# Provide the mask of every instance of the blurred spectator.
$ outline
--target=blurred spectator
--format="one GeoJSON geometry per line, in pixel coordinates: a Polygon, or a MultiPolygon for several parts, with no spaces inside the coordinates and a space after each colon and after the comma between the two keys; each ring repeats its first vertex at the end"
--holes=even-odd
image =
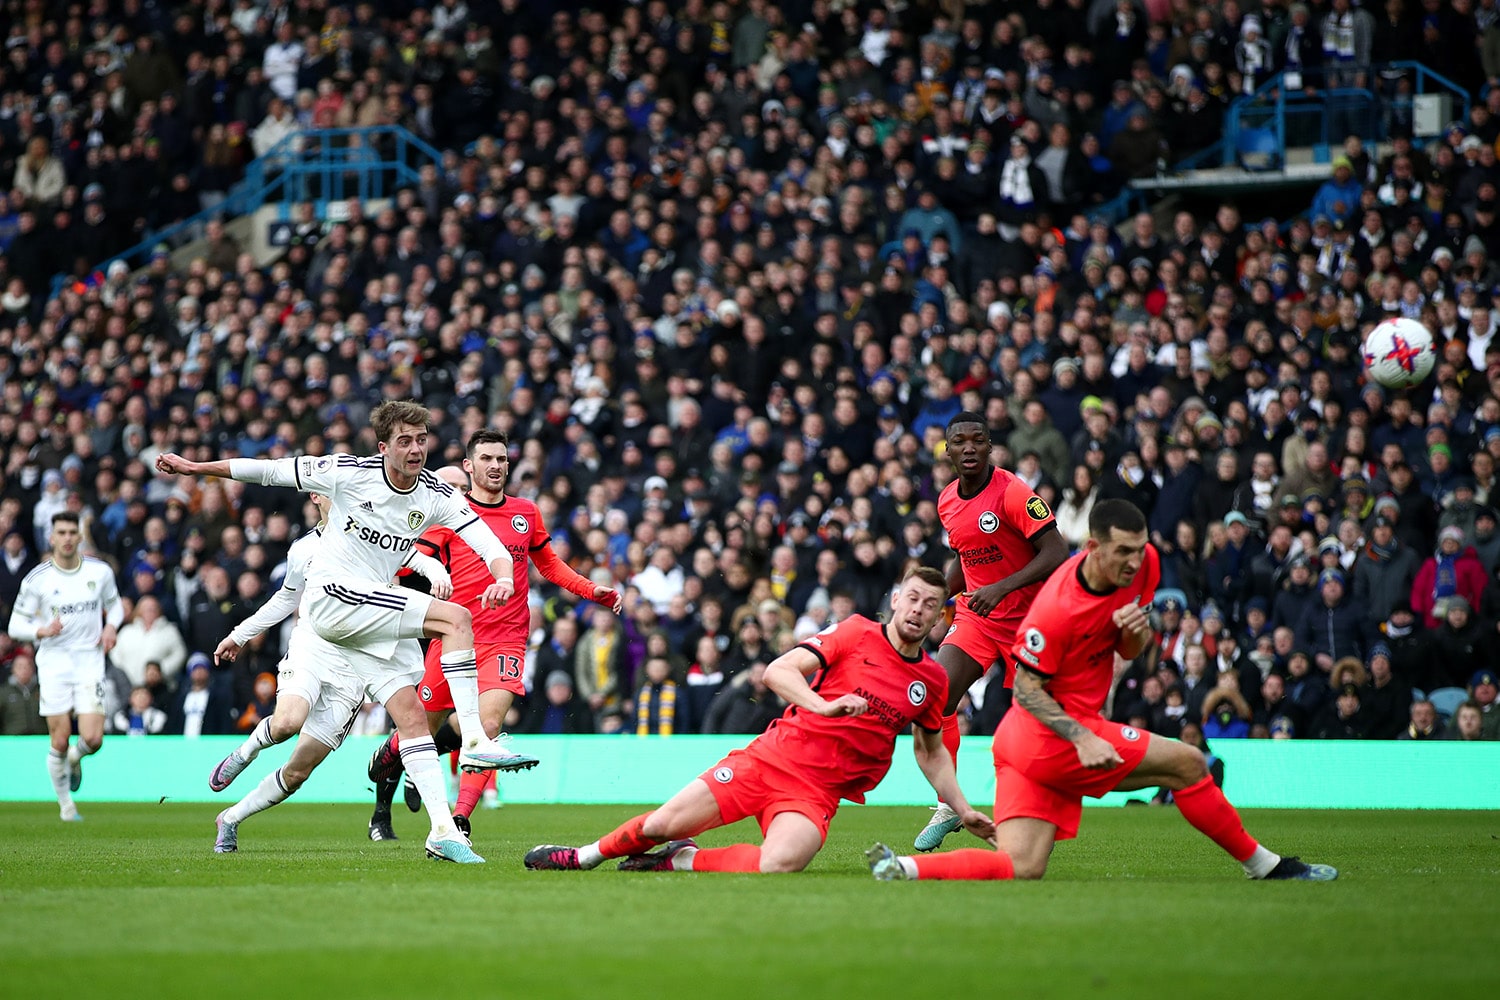
{"type": "Polygon", "coordinates": [[[1369,734],[1369,718],[1363,707],[1359,687],[1351,683],[1343,686],[1334,700],[1326,705],[1320,715],[1313,721],[1310,736],[1315,739],[1365,739],[1369,734]]]}
{"type": "Polygon", "coordinates": [[[1346,656],[1361,657],[1363,646],[1361,613],[1359,608],[1346,599],[1345,576],[1341,569],[1324,569],[1318,576],[1318,595],[1304,612],[1296,627],[1296,637],[1300,646],[1309,652],[1320,669],[1330,670],[1336,660],[1346,656]]]}
{"type": "Polygon", "coordinates": [[[268,672],[257,674],[254,680],[251,698],[247,706],[239,711],[235,719],[235,729],[240,732],[249,732],[262,720],[274,714],[276,698],[276,675],[268,672]]]}
{"type": "Polygon", "coordinates": [[[1432,703],[1424,699],[1412,701],[1409,710],[1409,723],[1397,736],[1397,740],[1442,740],[1444,736],[1441,719],[1432,703]]]}
{"type": "Polygon", "coordinates": [[[1466,599],[1457,595],[1448,600],[1445,617],[1439,625],[1426,633],[1428,656],[1435,666],[1433,678],[1434,686],[1464,686],[1475,671],[1485,668],[1494,661],[1494,631],[1475,618],[1466,599]]]}
{"type": "Polygon", "coordinates": [[[518,731],[526,733],[551,734],[586,734],[594,731],[590,713],[586,702],[576,696],[572,677],[559,669],[547,675],[539,697],[534,694],[529,700],[527,713],[518,731]]]}
{"type": "Polygon", "coordinates": [[[137,686],[130,691],[127,707],[115,712],[113,718],[113,731],[132,736],[152,735],[164,732],[168,723],[167,713],[158,708],[153,704],[151,692],[143,686],[137,686]]]}
{"type": "Polygon", "coordinates": [[[1419,572],[1419,555],[1401,544],[1389,519],[1378,516],[1373,520],[1365,547],[1355,565],[1353,595],[1355,605],[1362,610],[1367,632],[1375,632],[1397,606],[1407,604],[1419,572]]]}
{"type": "Polygon", "coordinates": [[[1471,679],[1468,688],[1473,702],[1478,705],[1483,715],[1482,731],[1485,739],[1500,739],[1500,689],[1495,672],[1489,668],[1478,671],[1471,679]]]}
{"type": "Polygon", "coordinates": [[[1417,573],[1411,589],[1411,605],[1423,618],[1427,628],[1437,628],[1444,619],[1447,606],[1456,599],[1462,599],[1471,611],[1477,606],[1489,579],[1472,546],[1466,546],[1464,529],[1450,525],[1439,532],[1438,546],[1435,554],[1423,563],[1417,573]]]}
{"type": "Polygon", "coordinates": [[[682,712],[685,705],[679,697],[683,690],[672,676],[669,662],[663,657],[651,657],[644,664],[642,682],[634,700],[635,712],[635,731],[637,735],[672,735],[687,718],[682,712]]]}
{"type": "Polygon", "coordinates": [[[767,688],[764,682],[765,663],[757,660],[722,688],[710,705],[702,729],[704,734],[760,734],[781,714],[785,707],[778,696],[767,688]]]}
{"type": "Polygon", "coordinates": [[[110,655],[111,661],[124,672],[132,687],[146,685],[148,664],[156,663],[163,679],[170,684],[177,680],[188,658],[188,649],[177,627],[161,616],[161,605],[157,598],[148,595],[137,600],[131,620],[119,629],[117,643],[110,655]]]}
{"type": "Polygon", "coordinates": [[[44,735],[48,732],[46,720],[40,715],[40,692],[34,663],[30,656],[19,656],[10,664],[10,676],[0,689],[0,735],[44,735]]]}
{"type": "Polygon", "coordinates": [[[1458,707],[1444,737],[1449,740],[1466,741],[1478,741],[1487,739],[1483,733],[1483,714],[1479,705],[1472,701],[1466,701],[1458,707]]]}
{"type": "Polygon", "coordinates": [[[191,737],[233,733],[232,707],[226,696],[214,690],[211,684],[211,660],[206,654],[194,653],[187,661],[187,680],[180,685],[173,709],[169,714],[166,732],[191,737]]]}
{"type": "Polygon", "coordinates": [[[623,638],[618,619],[611,613],[596,611],[590,617],[590,628],[576,646],[575,657],[578,692],[596,718],[617,712],[621,702],[623,683],[621,673],[623,638]]]}
{"type": "Polygon", "coordinates": [[[1369,677],[1361,692],[1361,702],[1366,712],[1369,739],[1393,739],[1408,725],[1412,698],[1412,689],[1394,674],[1391,650],[1383,643],[1377,642],[1371,648],[1368,665],[1369,677]]]}

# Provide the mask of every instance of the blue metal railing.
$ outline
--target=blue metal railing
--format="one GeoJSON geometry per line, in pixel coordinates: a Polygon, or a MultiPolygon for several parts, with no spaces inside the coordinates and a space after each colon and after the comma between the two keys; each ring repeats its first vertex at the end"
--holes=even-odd
{"type": "Polygon", "coordinates": [[[1237,162],[1242,133],[1256,128],[1273,134],[1277,151],[1293,146],[1335,146],[1351,133],[1370,143],[1387,139],[1396,124],[1409,124],[1413,97],[1431,93],[1450,93],[1457,104],[1455,119],[1467,120],[1471,102],[1470,94],[1460,85],[1420,63],[1405,61],[1371,66],[1366,73],[1366,88],[1340,87],[1324,89],[1322,73],[1304,72],[1302,88],[1292,89],[1285,86],[1285,72],[1275,74],[1252,93],[1233,101],[1226,114],[1222,139],[1182,160],[1173,168],[1175,172],[1214,166],[1231,166],[1237,162]],[[1402,93],[1397,84],[1404,79],[1412,89],[1402,93]],[[1309,83],[1317,89],[1308,92],[1309,83]]]}
{"type": "MultiPolygon", "coordinates": [[[[365,200],[383,198],[419,181],[423,164],[441,164],[442,153],[401,126],[385,126],[307,130],[290,134],[246,167],[245,175],[221,203],[174,224],[148,233],[142,241],[99,264],[100,270],[119,259],[136,268],[159,246],[175,247],[195,237],[209,220],[252,214],[267,203],[280,203],[282,220],[290,217],[292,203],[312,201],[318,218],[325,218],[329,202],[354,198],[365,200]]],[[[59,292],[64,278],[54,279],[52,294],[59,292]]]]}

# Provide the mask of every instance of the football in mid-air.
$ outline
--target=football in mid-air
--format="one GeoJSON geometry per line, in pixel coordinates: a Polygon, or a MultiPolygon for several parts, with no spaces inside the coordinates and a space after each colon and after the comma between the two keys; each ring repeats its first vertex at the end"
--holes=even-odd
{"type": "Polygon", "coordinates": [[[1395,318],[1382,321],[1368,335],[1364,344],[1364,362],[1371,378],[1382,386],[1393,389],[1409,388],[1423,381],[1432,372],[1436,359],[1436,351],[1433,339],[1427,328],[1419,322],[1408,318],[1395,318]]]}

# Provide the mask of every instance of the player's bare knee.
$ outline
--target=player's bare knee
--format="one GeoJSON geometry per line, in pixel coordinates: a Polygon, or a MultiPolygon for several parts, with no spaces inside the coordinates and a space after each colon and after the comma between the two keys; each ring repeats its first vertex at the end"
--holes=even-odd
{"type": "Polygon", "coordinates": [[[1177,783],[1172,790],[1179,790],[1195,784],[1208,776],[1209,772],[1205,756],[1196,748],[1183,744],[1177,760],[1174,777],[1177,783]]]}
{"type": "Polygon", "coordinates": [[[272,716],[269,728],[269,735],[274,743],[280,743],[289,739],[299,731],[302,721],[278,714],[272,716]]]}
{"type": "Polygon", "coordinates": [[[1041,880],[1045,874],[1047,866],[1047,857],[1035,858],[1013,857],[1014,880],[1041,880]]]}
{"type": "Polygon", "coordinates": [[[686,833],[679,829],[680,823],[678,817],[664,809],[656,809],[642,824],[642,834],[649,838],[662,841],[679,838],[686,833]]]}
{"type": "Polygon", "coordinates": [[[487,737],[494,740],[500,733],[502,729],[502,718],[486,717],[481,718],[482,727],[487,737]]]}
{"type": "Polygon", "coordinates": [[[773,874],[799,872],[805,869],[808,863],[808,859],[797,857],[768,853],[763,850],[760,858],[759,871],[765,874],[773,874]]]}
{"type": "Polygon", "coordinates": [[[310,775],[311,769],[289,761],[281,768],[281,780],[286,789],[288,794],[295,793],[305,782],[310,775]]]}

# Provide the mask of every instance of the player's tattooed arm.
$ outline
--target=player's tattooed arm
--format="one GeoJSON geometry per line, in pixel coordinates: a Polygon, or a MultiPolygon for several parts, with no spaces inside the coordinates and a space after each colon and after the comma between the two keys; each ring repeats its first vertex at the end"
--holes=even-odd
{"type": "Polygon", "coordinates": [[[1074,742],[1090,731],[1066,713],[1057,702],[1045,690],[1043,676],[1022,665],[1018,665],[1014,685],[1014,701],[1061,738],[1074,742]]]}

